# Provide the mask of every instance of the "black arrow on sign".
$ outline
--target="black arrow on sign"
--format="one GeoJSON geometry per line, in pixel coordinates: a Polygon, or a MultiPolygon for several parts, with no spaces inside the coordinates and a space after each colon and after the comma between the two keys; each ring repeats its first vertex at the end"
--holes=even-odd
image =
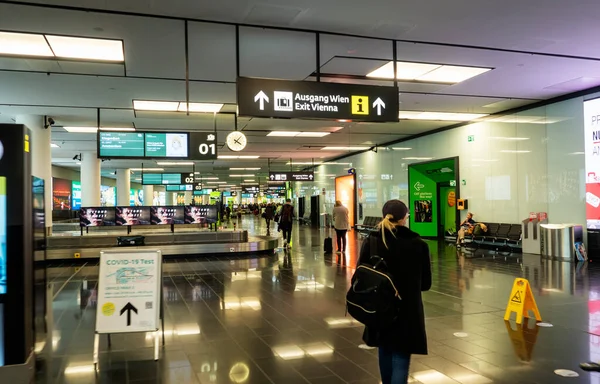
{"type": "Polygon", "coordinates": [[[120,313],[121,317],[127,310],[127,326],[130,326],[131,324],[131,311],[136,312],[134,313],[138,314],[138,311],[136,307],[134,306],[129,302],[121,309],[120,313]]]}

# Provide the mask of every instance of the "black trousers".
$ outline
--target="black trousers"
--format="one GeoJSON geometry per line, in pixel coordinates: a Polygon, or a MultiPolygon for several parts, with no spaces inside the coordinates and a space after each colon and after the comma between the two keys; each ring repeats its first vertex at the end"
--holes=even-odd
{"type": "Polygon", "coordinates": [[[347,230],[341,230],[335,229],[336,233],[337,249],[339,251],[345,252],[347,243],[347,237],[346,239],[347,230]]]}
{"type": "Polygon", "coordinates": [[[289,242],[287,243],[291,242],[292,225],[290,224],[286,225],[282,225],[281,228],[281,229],[283,233],[283,237],[284,241],[289,242]]]}

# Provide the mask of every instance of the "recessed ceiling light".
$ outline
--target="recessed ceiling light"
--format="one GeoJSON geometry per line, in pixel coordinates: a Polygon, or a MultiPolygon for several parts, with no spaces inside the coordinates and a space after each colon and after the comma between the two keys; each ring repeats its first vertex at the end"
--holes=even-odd
{"type": "Polygon", "coordinates": [[[237,177],[241,178],[246,177],[255,177],[255,175],[253,174],[231,174],[233,175],[229,175],[229,177],[237,177]]]}
{"type": "Polygon", "coordinates": [[[203,180],[201,181],[208,180],[219,180],[219,177],[199,177],[201,178],[196,177],[196,180],[203,180]]]}
{"type": "MultiPolygon", "coordinates": [[[[219,113],[222,108],[224,104],[201,103],[189,103],[189,111],[197,113],[219,113]]],[[[182,112],[186,112],[187,103],[183,102],[179,103],[178,111],[182,112]]]]}
{"type": "Polygon", "coordinates": [[[52,143],[50,144],[51,148],[60,148],[60,146],[54,143],[52,143]]]}
{"type": "Polygon", "coordinates": [[[297,162],[291,161],[293,162],[287,162],[286,165],[319,165],[323,163],[321,162],[297,162]]]}
{"type": "Polygon", "coordinates": [[[403,147],[392,147],[393,150],[398,151],[405,151],[410,150],[413,148],[403,147]]]}
{"type": "MultiPolygon", "coordinates": [[[[70,127],[66,126],[62,128],[71,133],[96,133],[98,129],[97,127],[70,127]]],[[[103,131],[135,131],[135,128],[129,127],[101,127],[100,130],[103,131]]]]}
{"type": "Polygon", "coordinates": [[[227,184],[227,182],[221,181],[207,181],[206,184],[227,184]]]}
{"type": "Polygon", "coordinates": [[[371,148],[369,147],[363,147],[359,146],[355,147],[345,147],[339,146],[341,147],[337,147],[331,146],[333,147],[324,147],[320,150],[335,151],[354,151],[367,150],[371,148]]]}
{"type": "Polygon", "coordinates": [[[133,106],[135,110],[156,111],[172,112],[176,112],[179,106],[179,102],[171,101],[157,101],[137,100],[133,100],[133,106]]]}
{"type": "MultiPolygon", "coordinates": [[[[397,62],[397,80],[414,80],[427,73],[440,67],[441,65],[420,63],[404,62],[397,62]]],[[[393,62],[388,62],[388,63],[372,72],[366,75],[370,77],[388,79],[393,79],[393,62]]]]}
{"type": "Polygon", "coordinates": [[[43,35],[19,33],[0,32],[0,54],[32,56],[43,56],[45,57],[54,56],[43,35]]]}
{"type": "Polygon", "coordinates": [[[158,162],[155,164],[165,166],[171,166],[188,165],[194,165],[194,162],[158,162]]]}
{"type": "Polygon", "coordinates": [[[135,171],[152,172],[159,172],[164,171],[164,168],[130,168],[131,171],[135,171]]]}
{"type": "Polygon", "coordinates": [[[446,121],[470,121],[487,116],[487,114],[467,113],[434,112],[408,111],[401,111],[399,114],[399,119],[421,120],[446,121]]]}
{"type": "Polygon", "coordinates": [[[52,50],[57,57],[104,61],[124,62],[123,42],[119,40],[96,39],[88,38],[47,35],[45,36],[52,50]]]}
{"type": "Polygon", "coordinates": [[[586,153],[582,152],[572,152],[574,153],[570,153],[570,155],[583,155],[586,153]]]}
{"type": "Polygon", "coordinates": [[[268,136],[277,137],[294,137],[300,134],[300,132],[292,131],[273,131],[266,135],[268,136]]]}
{"type": "Polygon", "coordinates": [[[316,137],[314,138],[324,137],[331,134],[329,133],[331,132],[302,132],[297,136],[300,137],[316,137]]]}
{"type": "Polygon", "coordinates": [[[256,180],[250,179],[245,179],[244,182],[256,182],[256,180]]]}
{"type": "MultiPolygon", "coordinates": [[[[398,80],[404,80],[426,82],[435,82],[455,84],[466,80],[491,70],[491,68],[472,67],[451,65],[436,64],[407,62],[397,62],[397,71],[396,75],[398,80]]],[[[393,62],[389,62],[365,76],[373,78],[393,79],[393,62]]]]}

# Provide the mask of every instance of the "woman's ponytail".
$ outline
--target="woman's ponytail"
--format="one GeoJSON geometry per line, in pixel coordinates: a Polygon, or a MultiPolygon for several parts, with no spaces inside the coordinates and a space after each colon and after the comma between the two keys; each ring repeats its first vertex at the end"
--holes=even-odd
{"type": "Polygon", "coordinates": [[[394,230],[396,226],[396,224],[392,221],[394,217],[393,216],[392,214],[387,214],[379,224],[382,236],[382,239],[385,246],[389,249],[387,245],[385,231],[387,230],[392,233],[392,234],[395,238],[394,230]]]}

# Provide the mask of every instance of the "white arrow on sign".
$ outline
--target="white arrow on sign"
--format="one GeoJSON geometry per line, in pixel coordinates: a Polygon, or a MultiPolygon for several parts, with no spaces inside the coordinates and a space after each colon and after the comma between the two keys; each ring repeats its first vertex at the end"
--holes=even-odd
{"type": "Polygon", "coordinates": [[[382,108],[385,109],[385,104],[381,98],[377,98],[373,104],[373,108],[377,108],[377,115],[380,116],[381,116],[382,112],[382,108]]]}
{"type": "Polygon", "coordinates": [[[275,176],[274,175],[270,175],[270,179],[273,180],[274,180],[275,176]]]}
{"type": "Polygon", "coordinates": [[[269,98],[262,90],[255,96],[254,101],[256,102],[260,102],[259,107],[261,111],[264,110],[264,106],[265,100],[268,104],[269,100],[269,98]]]}
{"type": "Polygon", "coordinates": [[[313,180],[314,176],[313,175],[309,175],[309,179],[312,180],[313,180]]]}

